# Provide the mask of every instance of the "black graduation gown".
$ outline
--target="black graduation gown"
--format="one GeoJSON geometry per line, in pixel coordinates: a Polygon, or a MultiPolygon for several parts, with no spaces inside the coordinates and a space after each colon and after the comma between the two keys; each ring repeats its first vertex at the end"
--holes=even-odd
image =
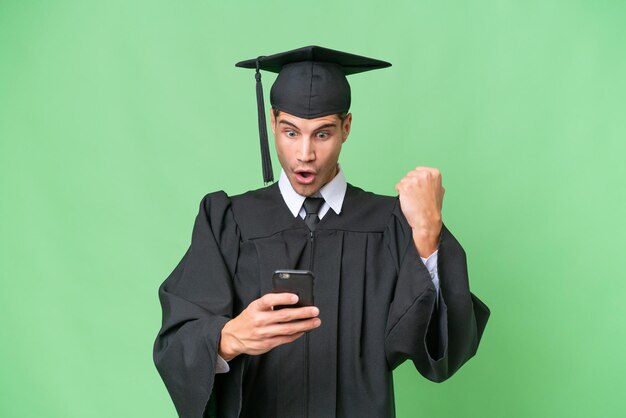
{"type": "Polygon", "coordinates": [[[181,418],[198,418],[216,414],[220,417],[394,417],[392,370],[408,358],[422,375],[436,383],[446,379],[475,354],[489,314],[488,308],[469,291],[465,252],[444,225],[439,243],[438,264],[441,290],[439,300],[430,276],[413,244],[410,228],[401,212],[397,198],[376,195],[348,185],[341,215],[329,210],[312,235],[302,219],[291,214],[282,198],[277,184],[230,198],[223,191],[210,194],[203,199],[194,227],[191,246],[179,264],[158,290],[163,311],[163,324],[154,345],[154,360],[181,418]],[[241,355],[229,362],[230,372],[223,374],[214,374],[222,326],[254,300],[272,290],[271,275],[278,269],[309,269],[315,273],[314,293],[315,303],[320,310],[321,326],[295,341],[259,356],[241,355]]]}

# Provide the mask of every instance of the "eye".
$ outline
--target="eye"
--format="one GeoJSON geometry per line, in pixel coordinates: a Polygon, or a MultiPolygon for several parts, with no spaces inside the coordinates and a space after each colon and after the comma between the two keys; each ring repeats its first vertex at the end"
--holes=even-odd
{"type": "Polygon", "coordinates": [[[290,138],[294,138],[298,135],[297,134],[294,130],[290,130],[286,131],[286,136],[290,138]]]}
{"type": "Polygon", "coordinates": [[[317,138],[322,139],[326,139],[330,136],[329,132],[325,131],[321,131],[317,133],[317,138]]]}

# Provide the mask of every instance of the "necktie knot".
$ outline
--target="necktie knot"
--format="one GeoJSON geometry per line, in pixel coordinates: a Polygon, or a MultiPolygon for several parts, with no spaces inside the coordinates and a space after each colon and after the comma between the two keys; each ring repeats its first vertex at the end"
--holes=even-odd
{"type": "Polygon", "coordinates": [[[309,215],[315,214],[316,216],[324,202],[324,198],[317,198],[307,197],[304,202],[303,205],[305,209],[306,214],[309,215]]]}
{"type": "Polygon", "coordinates": [[[324,198],[313,198],[309,197],[305,199],[303,204],[306,214],[304,220],[307,225],[311,231],[314,231],[319,220],[318,213],[321,207],[324,202],[324,198]]]}

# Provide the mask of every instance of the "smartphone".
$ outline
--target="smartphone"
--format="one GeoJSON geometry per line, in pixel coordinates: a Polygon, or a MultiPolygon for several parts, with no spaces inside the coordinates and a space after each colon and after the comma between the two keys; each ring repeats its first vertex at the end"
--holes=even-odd
{"type": "Polygon", "coordinates": [[[298,302],[293,305],[288,305],[274,306],[275,310],[289,307],[293,308],[307,306],[313,306],[314,304],[313,290],[314,284],[314,276],[311,271],[303,270],[276,270],[273,275],[272,281],[273,283],[273,293],[295,293],[299,298],[298,302]]]}

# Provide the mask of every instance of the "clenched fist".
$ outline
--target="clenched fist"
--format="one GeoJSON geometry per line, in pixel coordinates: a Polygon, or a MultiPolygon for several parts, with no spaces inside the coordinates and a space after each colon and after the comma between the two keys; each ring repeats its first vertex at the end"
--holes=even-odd
{"type": "Polygon", "coordinates": [[[442,226],[442,217],[441,213],[443,197],[445,190],[442,186],[442,178],[438,168],[418,167],[406,175],[396,186],[402,211],[412,229],[414,242],[421,257],[427,257],[437,250],[438,242],[442,226]]]}

